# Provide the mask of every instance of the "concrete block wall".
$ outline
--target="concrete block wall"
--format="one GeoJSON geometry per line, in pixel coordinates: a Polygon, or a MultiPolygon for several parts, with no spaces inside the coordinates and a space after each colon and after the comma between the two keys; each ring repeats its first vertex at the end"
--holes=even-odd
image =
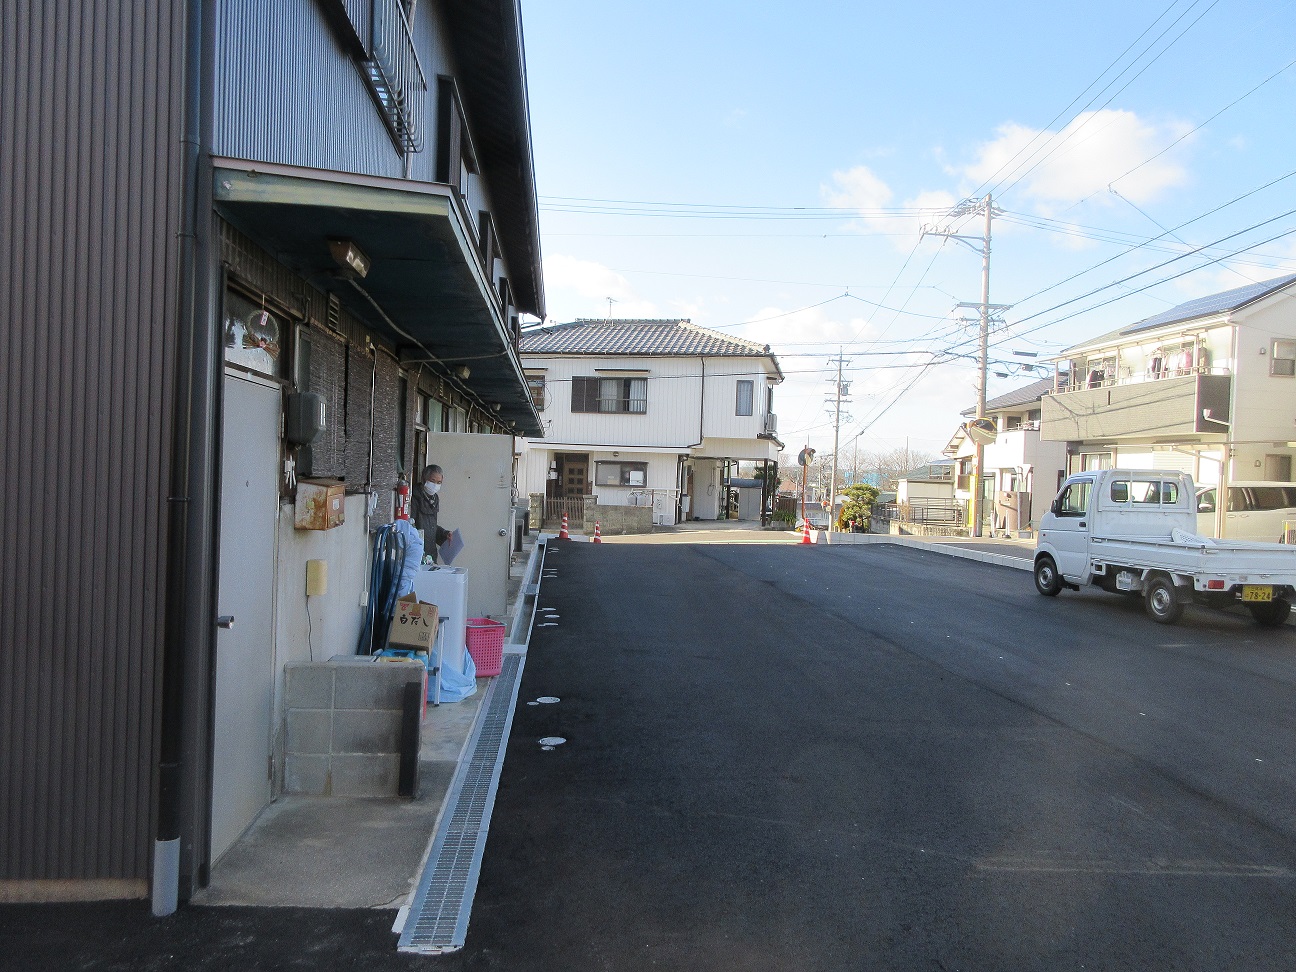
{"type": "Polygon", "coordinates": [[[651,533],[653,526],[653,508],[648,506],[618,506],[597,504],[594,496],[586,496],[584,510],[585,532],[592,535],[595,521],[599,522],[601,534],[608,535],[641,534],[651,533]]]}
{"type": "Polygon", "coordinates": [[[285,759],[283,788],[285,793],[322,796],[393,796],[397,793],[400,759],[401,724],[404,687],[408,682],[422,682],[425,672],[423,664],[412,661],[375,661],[360,657],[335,661],[289,663],[285,668],[285,759]]]}

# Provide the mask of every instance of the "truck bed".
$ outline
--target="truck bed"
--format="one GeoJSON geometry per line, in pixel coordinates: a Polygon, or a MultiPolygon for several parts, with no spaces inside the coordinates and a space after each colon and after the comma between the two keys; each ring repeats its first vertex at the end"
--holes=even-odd
{"type": "Polygon", "coordinates": [[[1296,584],[1296,545],[1288,545],[1204,538],[1176,531],[1173,537],[1091,537],[1091,562],[1095,565],[1116,565],[1142,569],[1156,569],[1192,576],[1209,575],[1229,579],[1236,583],[1296,584]]]}

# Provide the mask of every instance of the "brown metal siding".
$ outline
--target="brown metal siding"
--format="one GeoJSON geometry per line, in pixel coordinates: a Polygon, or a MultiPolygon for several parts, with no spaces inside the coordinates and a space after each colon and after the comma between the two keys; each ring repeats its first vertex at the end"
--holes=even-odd
{"type": "Polygon", "coordinates": [[[124,3],[29,0],[8,5],[0,35],[0,178],[0,310],[5,320],[5,353],[0,356],[0,802],[0,879],[142,879],[147,877],[152,833],[158,665],[162,635],[166,486],[168,481],[180,191],[183,7],[159,0],[124,3]]]}

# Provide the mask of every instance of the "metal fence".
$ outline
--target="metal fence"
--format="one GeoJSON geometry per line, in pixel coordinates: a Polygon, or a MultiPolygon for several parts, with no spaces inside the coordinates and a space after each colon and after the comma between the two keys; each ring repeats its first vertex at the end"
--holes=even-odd
{"type": "Polygon", "coordinates": [[[934,500],[921,503],[898,503],[880,504],[874,508],[874,518],[882,523],[897,520],[903,522],[925,524],[965,524],[967,512],[965,503],[957,501],[934,500]]]}
{"type": "Polygon", "coordinates": [[[584,511],[585,505],[583,496],[572,497],[546,498],[544,502],[544,511],[542,527],[555,526],[561,525],[564,512],[568,517],[568,523],[569,529],[584,530],[584,511]]]}

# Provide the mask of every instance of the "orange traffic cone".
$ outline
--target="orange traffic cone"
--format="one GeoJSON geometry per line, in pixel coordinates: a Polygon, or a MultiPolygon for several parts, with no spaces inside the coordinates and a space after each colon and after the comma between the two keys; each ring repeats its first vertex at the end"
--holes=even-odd
{"type": "Polygon", "coordinates": [[[558,538],[566,540],[571,538],[570,537],[568,526],[568,514],[564,512],[562,519],[562,523],[560,532],[558,538]]]}
{"type": "Polygon", "coordinates": [[[601,534],[601,525],[599,521],[596,521],[594,534],[592,540],[593,543],[602,543],[601,534]]]}
{"type": "Polygon", "coordinates": [[[800,541],[802,545],[812,544],[813,540],[811,536],[809,523],[808,520],[804,520],[802,537],[800,541]]]}

